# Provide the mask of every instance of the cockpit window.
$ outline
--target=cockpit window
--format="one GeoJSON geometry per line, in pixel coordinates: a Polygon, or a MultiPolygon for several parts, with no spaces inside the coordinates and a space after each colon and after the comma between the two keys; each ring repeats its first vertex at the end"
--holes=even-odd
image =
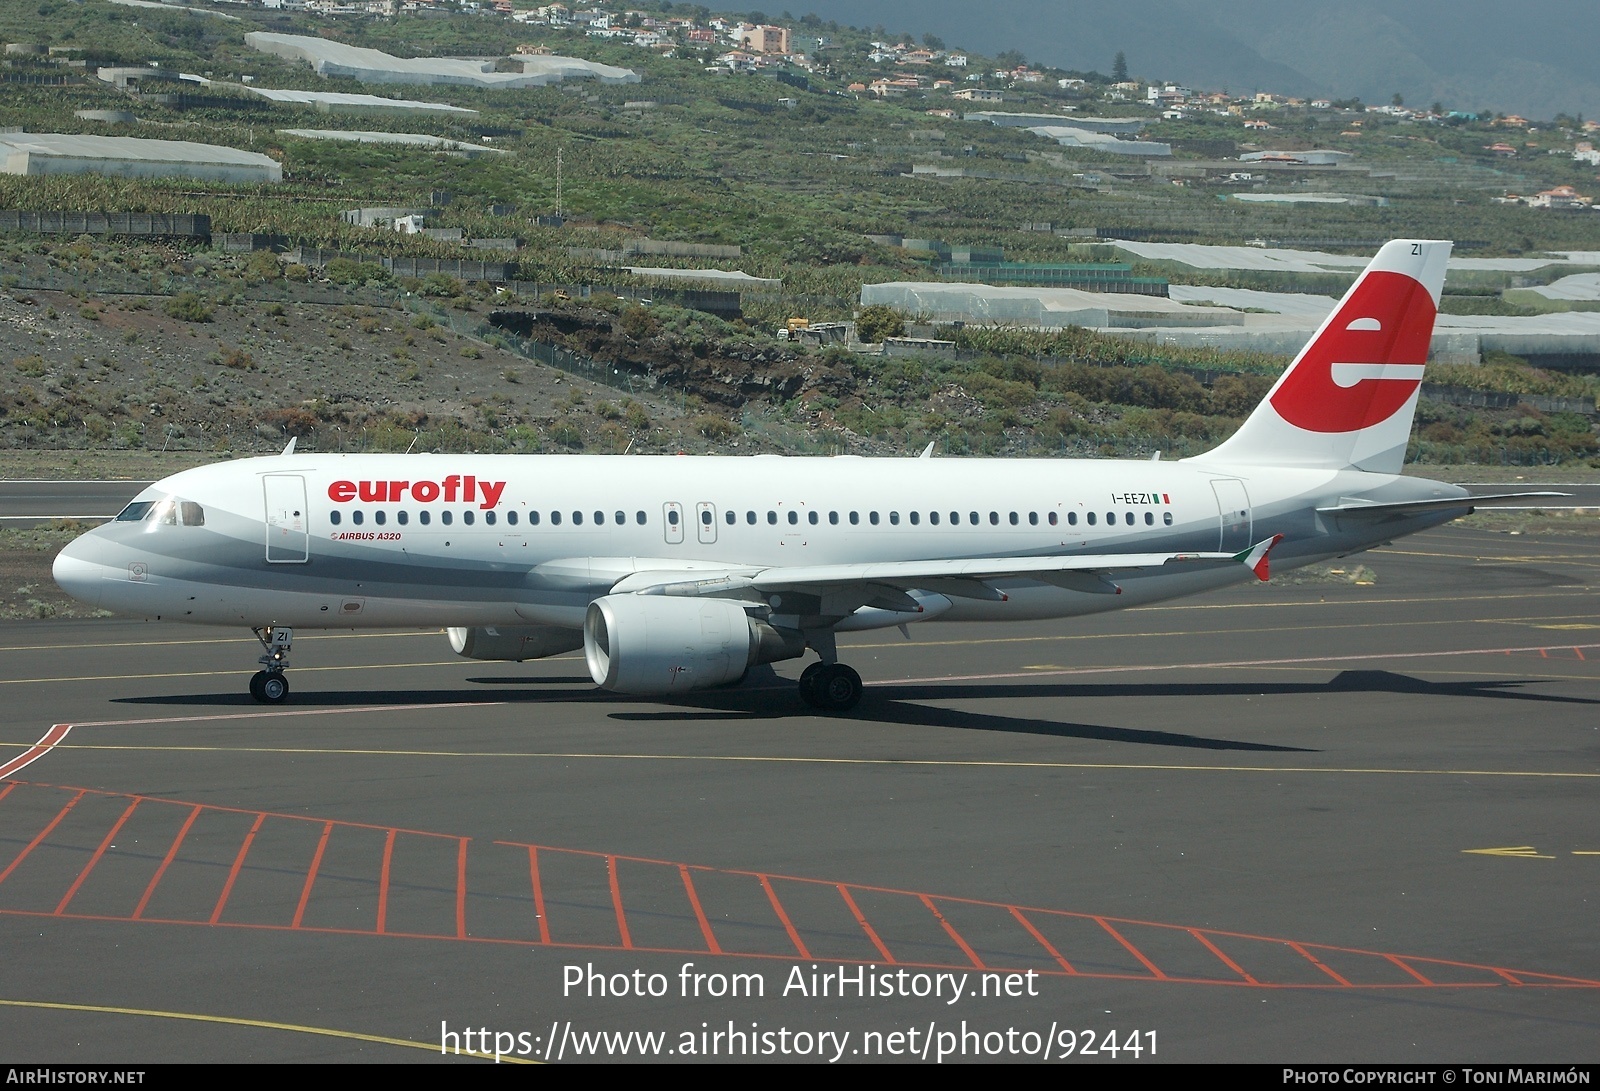
{"type": "Polygon", "coordinates": [[[116,517],[116,521],[137,522],[145,521],[160,525],[205,526],[204,507],[198,503],[169,497],[158,501],[136,501],[131,503],[116,517]]]}

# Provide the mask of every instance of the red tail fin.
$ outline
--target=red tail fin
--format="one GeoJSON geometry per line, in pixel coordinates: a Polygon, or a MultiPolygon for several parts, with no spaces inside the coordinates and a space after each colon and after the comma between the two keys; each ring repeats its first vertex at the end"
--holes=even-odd
{"type": "Polygon", "coordinates": [[[1400,472],[1427,356],[1451,243],[1397,239],[1385,245],[1235,436],[1199,460],[1206,463],[1357,468],[1387,473],[1400,472]]]}

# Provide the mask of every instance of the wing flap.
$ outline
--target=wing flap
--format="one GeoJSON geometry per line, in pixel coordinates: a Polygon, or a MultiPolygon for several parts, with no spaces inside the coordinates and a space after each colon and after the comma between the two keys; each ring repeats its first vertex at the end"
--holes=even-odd
{"type": "Polygon", "coordinates": [[[1176,565],[1216,565],[1240,562],[1240,555],[1216,552],[1157,553],[948,559],[783,567],[729,566],[720,570],[707,568],[693,571],[640,569],[619,579],[611,593],[762,596],[789,591],[816,593],[846,589],[920,589],[960,597],[1003,602],[1005,595],[991,586],[990,581],[1011,578],[1033,578],[1078,590],[1116,594],[1114,576],[1176,565]]]}

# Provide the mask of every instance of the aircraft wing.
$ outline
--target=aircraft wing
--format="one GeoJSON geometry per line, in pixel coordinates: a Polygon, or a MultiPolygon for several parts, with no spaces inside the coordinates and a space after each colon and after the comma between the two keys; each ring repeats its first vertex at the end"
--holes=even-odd
{"type": "Polygon", "coordinates": [[[1353,501],[1317,508],[1318,514],[1342,517],[1369,518],[1373,519],[1441,510],[1510,504],[1520,501],[1536,501],[1541,499],[1568,498],[1573,494],[1546,491],[1519,493],[1491,494],[1450,498],[1384,503],[1368,503],[1353,501]]]}
{"type": "Polygon", "coordinates": [[[1260,579],[1268,579],[1267,556],[1282,536],[1274,536],[1241,553],[1203,552],[943,559],[830,565],[732,568],[719,572],[705,571],[637,572],[617,582],[611,592],[693,596],[700,595],[776,594],[784,592],[857,595],[865,601],[902,598],[904,591],[923,590],[955,597],[1002,601],[1007,597],[989,582],[1011,578],[1029,578],[1084,592],[1120,594],[1114,579],[1120,575],[1182,565],[1207,566],[1238,563],[1248,566],[1260,579]]]}

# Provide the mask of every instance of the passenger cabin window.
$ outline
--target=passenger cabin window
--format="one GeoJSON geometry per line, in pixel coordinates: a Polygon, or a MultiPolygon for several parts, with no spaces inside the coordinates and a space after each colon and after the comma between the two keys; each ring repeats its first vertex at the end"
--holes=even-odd
{"type": "Polygon", "coordinates": [[[701,510],[700,515],[701,521],[703,525],[708,526],[712,525],[713,521],[713,516],[710,510],[701,510]]]}
{"type": "Polygon", "coordinates": [[[829,511],[829,521],[830,525],[838,525],[839,521],[839,513],[836,511],[829,511]]]}
{"type": "Polygon", "coordinates": [[[757,522],[757,514],[752,510],[746,512],[746,523],[749,525],[755,525],[757,522]]]}
{"type": "Polygon", "coordinates": [[[848,516],[850,525],[859,525],[859,513],[855,511],[851,511],[848,516]]]}
{"type": "Polygon", "coordinates": [[[776,511],[769,510],[767,513],[767,523],[770,525],[776,525],[778,520],[776,511]]]}
{"type": "Polygon", "coordinates": [[[1173,514],[1169,511],[1163,513],[1163,521],[1165,525],[1170,526],[1173,524],[1173,514]]]}
{"type": "Polygon", "coordinates": [[[535,510],[528,513],[528,521],[530,526],[539,526],[541,517],[539,512],[535,510]]]}
{"type": "Polygon", "coordinates": [[[419,512],[419,521],[421,525],[426,526],[431,523],[431,513],[425,509],[420,511],[419,512]]]}
{"type": "Polygon", "coordinates": [[[1092,526],[1096,525],[1097,519],[1096,513],[1092,512],[1088,512],[1086,516],[1088,525],[1092,526]]]}
{"type": "Polygon", "coordinates": [[[380,509],[374,513],[374,520],[375,524],[381,526],[386,524],[386,512],[380,509]]]}
{"type": "Polygon", "coordinates": [[[919,525],[920,521],[920,514],[915,511],[910,512],[908,517],[911,525],[919,525]]]}
{"type": "Polygon", "coordinates": [[[991,525],[999,525],[999,513],[992,511],[989,514],[989,521],[991,525]]]}
{"type": "Polygon", "coordinates": [[[725,521],[727,525],[732,526],[736,524],[736,514],[731,510],[725,511],[725,521]]]}
{"type": "Polygon", "coordinates": [[[1150,512],[1144,512],[1144,521],[1147,526],[1154,524],[1154,515],[1150,512]]]}
{"type": "Polygon", "coordinates": [[[1135,524],[1135,516],[1133,512],[1130,511],[1125,513],[1125,524],[1131,526],[1135,524]]]}
{"type": "Polygon", "coordinates": [[[1055,511],[1048,513],[1048,524],[1055,527],[1058,523],[1058,515],[1055,511]]]}
{"type": "Polygon", "coordinates": [[[808,512],[808,522],[812,525],[817,525],[819,521],[819,514],[815,511],[808,512]]]}
{"type": "MultiPolygon", "coordinates": [[[[583,524],[583,513],[580,511],[574,511],[572,514],[572,522],[575,527],[583,524]]],[[[678,521],[677,513],[673,512],[670,517],[671,522],[676,525],[678,521]]]]}
{"type": "Polygon", "coordinates": [[[616,525],[621,526],[626,525],[626,516],[625,512],[619,510],[614,513],[614,520],[616,525]]]}
{"type": "Polygon", "coordinates": [[[594,523],[597,525],[604,525],[605,521],[605,515],[603,511],[596,511],[594,514],[594,523]]]}
{"type": "Polygon", "coordinates": [[[1037,526],[1039,521],[1037,512],[1030,512],[1028,516],[1029,525],[1037,526]]]}
{"type": "Polygon", "coordinates": [[[1009,523],[1014,526],[1019,525],[1019,518],[1018,513],[1013,511],[1009,513],[1009,523]]]}
{"type": "Polygon", "coordinates": [[[361,510],[357,509],[351,512],[352,523],[356,525],[362,525],[363,521],[363,513],[361,510]]]}
{"type": "Polygon", "coordinates": [[[875,511],[869,512],[869,522],[873,525],[879,525],[879,514],[875,511]]]}
{"type": "Polygon", "coordinates": [[[484,518],[486,525],[495,525],[497,518],[495,511],[490,510],[485,513],[484,518]]]}
{"type": "Polygon", "coordinates": [[[898,525],[900,521],[900,514],[896,511],[891,511],[889,514],[889,521],[891,525],[898,525]]]}
{"type": "Polygon", "coordinates": [[[402,509],[397,512],[397,521],[399,525],[407,525],[409,521],[409,515],[407,511],[402,509]]]}
{"type": "Polygon", "coordinates": [[[936,511],[929,512],[929,520],[931,525],[939,526],[940,520],[940,513],[936,511]]]}
{"type": "Polygon", "coordinates": [[[442,525],[448,526],[452,524],[453,520],[453,514],[450,510],[445,510],[440,513],[440,518],[442,525]]]}
{"type": "MultiPolygon", "coordinates": [[[[1076,512],[1069,512],[1067,515],[1068,524],[1072,526],[1077,526],[1078,518],[1076,512]]],[[[1053,518],[1051,522],[1055,522],[1053,518]]]]}
{"type": "Polygon", "coordinates": [[[641,526],[645,525],[647,521],[647,517],[644,511],[641,510],[636,512],[636,523],[641,526]]]}
{"type": "MultiPolygon", "coordinates": [[[[330,511],[329,518],[330,524],[336,526],[340,524],[342,516],[340,511],[337,509],[330,511]]],[[[119,522],[121,517],[119,515],[119,522]]]]}
{"type": "Polygon", "coordinates": [[[797,512],[791,509],[787,514],[789,524],[794,525],[798,524],[799,520],[799,516],[797,512]]]}

